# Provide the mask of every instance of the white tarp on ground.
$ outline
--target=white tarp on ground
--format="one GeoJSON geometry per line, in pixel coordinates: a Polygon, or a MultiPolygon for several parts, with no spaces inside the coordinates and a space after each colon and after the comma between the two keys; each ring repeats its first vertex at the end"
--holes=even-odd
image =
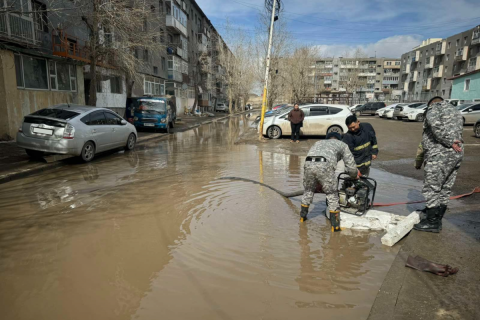
{"type": "Polygon", "coordinates": [[[382,244],[389,246],[393,246],[397,242],[403,238],[413,227],[413,225],[420,222],[420,217],[419,213],[415,211],[406,217],[376,210],[369,210],[364,216],[357,216],[350,214],[341,212],[340,217],[341,222],[340,224],[342,229],[371,230],[385,230],[386,234],[381,239],[382,244]]]}

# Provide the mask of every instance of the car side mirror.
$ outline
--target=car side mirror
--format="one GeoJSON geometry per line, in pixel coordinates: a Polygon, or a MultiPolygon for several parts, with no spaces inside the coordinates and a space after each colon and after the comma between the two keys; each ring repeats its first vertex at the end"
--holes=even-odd
{"type": "Polygon", "coordinates": [[[121,125],[126,125],[127,123],[128,122],[124,119],[121,120],[121,125]]]}

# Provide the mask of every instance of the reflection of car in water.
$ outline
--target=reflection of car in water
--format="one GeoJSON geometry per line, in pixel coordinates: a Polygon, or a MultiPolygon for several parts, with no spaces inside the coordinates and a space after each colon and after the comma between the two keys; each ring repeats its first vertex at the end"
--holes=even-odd
{"type": "Polygon", "coordinates": [[[138,128],[150,128],[155,130],[162,129],[169,133],[171,128],[173,128],[176,120],[176,107],[174,101],[168,98],[158,97],[138,97],[134,98],[127,98],[125,115],[128,121],[133,124],[138,128]]]}
{"type": "Polygon", "coordinates": [[[103,163],[88,163],[81,167],[81,177],[84,179],[74,180],[68,180],[73,182],[71,184],[66,181],[59,185],[56,185],[51,188],[44,188],[36,194],[37,198],[37,202],[41,209],[45,209],[63,204],[67,208],[75,208],[92,202],[109,194],[108,189],[124,184],[129,182],[137,170],[140,164],[139,156],[135,151],[123,154],[118,154],[111,160],[115,162],[115,166],[103,163]],[[99,190],[99,194],[94,193],[99,190]]]}

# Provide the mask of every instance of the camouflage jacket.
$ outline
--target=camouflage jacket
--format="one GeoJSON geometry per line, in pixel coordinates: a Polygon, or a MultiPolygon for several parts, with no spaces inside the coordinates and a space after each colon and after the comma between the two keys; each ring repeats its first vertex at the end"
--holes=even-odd
{"type": "Polygon", "coordinates": [[[422,144],[427,157],[440,153],[445,154],[456,154],[452,147],[455,140],[463,141],[463,120],[459,111],[451,104],[444,101],[442,102],[433,104],[427,108],[423,129],[423,135],[422,144]]]}
{"type": "Polygon", "coordinates": [[[344,142],[334,139],[329,139],[327,140],[321,140],[315,143],[311,148],[308,153],[307,157],[324,157],[329,165],[331,165],[334,171],[337,165],[338,161],[343,160],[345,164],[345,171],[354,179],[357,175],[357,167],[353,156],[348,146],[344,142]]]}

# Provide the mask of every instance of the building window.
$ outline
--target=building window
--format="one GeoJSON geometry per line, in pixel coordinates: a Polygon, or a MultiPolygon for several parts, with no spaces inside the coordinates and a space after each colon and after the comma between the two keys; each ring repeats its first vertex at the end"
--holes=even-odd
{"type": "Polygon", "coordinates": [[[165,71],[166,69],[166,60],[163,56],[161,59],[161,63],[162,71],[165,71]]]}
{"type": "MultiPolygon", "coordinates": [[[[447,54],[446,57],[446,61],[449,61],[450,54],[447,54]]],[[[272,6],[273,6],[273,5],[272,4],[272,6]]]]}
{"type": "Polygon", "coordinates": [[[451,47],[451,42],[448,42],[447,49],[450,49],[451,47]]]}
{"type": "Polygon", "coordinates": [[[158,73],[158,67],[155,67],[154,65],[153,69],[153,73],[157,75],[158,73]]]}
{"type": "Polygon", "coordinates": [[[48,80],[47,62],[45,59],[28,56],[16,55],[15,60],[16,66],[17,83],[17,87],[29,89],[36,89],[47,90],[49,89],[48,80]]]}
{"type": "Polygon", "coordinates": [[[164,10],[164,5],[163,0],[159,0],[159,13],[162,14],[163,14],[164,10]]]}
{"type": "Polygon", "coordinates": [[[443,84],[446,84],[446,78],[443,78],[443,84]]]}
{"type": "Polygon", "coordinates": [[[470,79],[466,79],[464,83],[464,91],[469,91],[470,85],[470,79]]]}
{"type": "Polygon", "coordinates": [[[448,66],[445,66],[445,72],[446,74],[448,70],[448,66]]]}
{"type": "Polygon", "coordinates": [[[38,30],[45,32],[48,32],[48,25],[47,8],[45,4],[39,2],[34,0],[32,2],[33,20],[35,24],[35,29],[38,30]]]}
{"type": "Polygon", "coordinates": [[[465,36],[464,39],[464,45],[466,45],[467,41],[467,36],[465,36]]]}
{"type": "Polygon", "coordinates": [[[149,53],[147,49],[145,49],[144,52],[144,61],[148,62],[149,60],[149,53]]]}
{"type": "Polygon", "coordinates": [[[151,8],[151,12],[154,13],[156,12],[156,10],[155,6],[152,5],[151,8]]]}
{"type": "Polygon", "coordinates": [[[400,66],[401,65],[401,61],[396,61],[395,64],[396,66],[400,66]]]}
{"type": "Polygon", "coordinates": [[[119,76],[109,77],[111,93],[120,94],[122,94],[122,82],[120,77],[119,76]]]}
{"type": "Polygon", "coordinates": [[[457,48],[460,44],[460,39],[457,39],[456,42],[456,46],[457,48]]]}

